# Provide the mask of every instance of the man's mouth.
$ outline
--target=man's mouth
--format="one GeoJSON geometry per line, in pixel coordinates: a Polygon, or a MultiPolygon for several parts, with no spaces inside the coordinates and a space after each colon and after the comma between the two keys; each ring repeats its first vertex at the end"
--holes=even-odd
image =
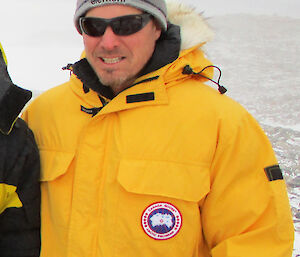
{"type": "Polygon", "coordinates": [[[104,63],[109,64],[114,64],[119,62],[123,60],[125,57],[120,57],[110,58],[106,58],[102,57],[100,58],[104,63]]]}

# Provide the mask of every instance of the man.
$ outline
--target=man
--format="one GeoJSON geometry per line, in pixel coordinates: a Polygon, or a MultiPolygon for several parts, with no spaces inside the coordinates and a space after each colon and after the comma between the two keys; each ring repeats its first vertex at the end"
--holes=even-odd
{"type": "Polygon", "coordinates": [[[212,65],[204,56],[201,47],[212,34],[202,18],[191,10],[180,5],[170,6],[168,20],[165,2],[161,0],[126,0],[88,1],[78,0],[75,16],[75,26],[83,38],[86,57],[69,67],[73,72],[70,81],[45,93],[31,104],[24,116],[36,136],[42,159],[42,257],[85,257],[89,256],[106,257],[161,256],[184,257],[251,257],[290,257],[293,245],[293,225],[284,181],[269,141],[253,118],[238,104],[224,95],[225,89],[219,86],[220,92],[203,83],[212,78],[212,65]]]}
{"type": "Polygon", "coordinates": [[[31,97],[31,92],[21,88],[13,84],[7,71],[6,64],[6,60],[3,49],[0,44],[0,257],[38,257],[40,254],[40,187],[39,178],[40,166],[38,149],[32,133],[27,126],[25,122],[18,118],[19,113],[31,97]]]}

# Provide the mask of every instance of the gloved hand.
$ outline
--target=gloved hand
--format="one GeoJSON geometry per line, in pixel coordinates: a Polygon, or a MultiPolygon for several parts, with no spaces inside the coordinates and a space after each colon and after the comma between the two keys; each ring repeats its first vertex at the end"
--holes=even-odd
{"type": "Polygon", "coordinates": [[[12,81],[8,73],[6,63],[4,59],[4,53],[0,43],[0,131],[4,134],[9,134],[12,129],[14,124],[18,117],[21,111],[24,107],[27,102],[31,99],[32,95],[31,91],[23,89],[15,85],[12,81]]]}

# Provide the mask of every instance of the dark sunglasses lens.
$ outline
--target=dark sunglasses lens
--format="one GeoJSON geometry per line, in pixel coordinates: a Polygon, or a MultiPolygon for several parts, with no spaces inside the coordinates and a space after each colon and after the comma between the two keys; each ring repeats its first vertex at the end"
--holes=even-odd
{"type": "Polygon", "coordinates": [[[135,33],[142,29],[143,25],[143,21],[141,16],[129,16],[127,17],[122,17],[114,21],[113,20],[112,26],[114,33],[118,35],[130,35],[135,33]]]}
{"type": "Polygon", "coordinates": [[[106,24],[105,22],[95,18],[96,19],[90,18],[85,18],[81,20],[81,26],[84,33],[90,36],[94,36],[94,37],[103,35],[106,29],[106,24]]]}
{"type": "Polygon", "coordinates": [[[107,26],[110,26],[115,34],[123,36],[130,35],[135,33],[142,29],[149,21],[151,16],[147,14],[143,14],[139,15],[131,15],[109,19],[104,19],[89,17],[81,18],[80,23],[83,32],[88,35],[95,37],[102,36],[105,32],[107,26]]]}

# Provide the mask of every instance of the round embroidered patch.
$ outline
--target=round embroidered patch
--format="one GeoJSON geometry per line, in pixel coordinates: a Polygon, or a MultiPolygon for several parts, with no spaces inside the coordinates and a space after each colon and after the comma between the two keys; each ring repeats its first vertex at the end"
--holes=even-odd
{"type": "Polygon", "coordinates": [[[158,240],[164,240],[169,239],[175,236],[179,231],[182,225],[182,216],[178,209],[173,205],[169,203],[161,202],[150,204],[142,214],[142,226],[146,234],[152,238],[158,240]]]}

